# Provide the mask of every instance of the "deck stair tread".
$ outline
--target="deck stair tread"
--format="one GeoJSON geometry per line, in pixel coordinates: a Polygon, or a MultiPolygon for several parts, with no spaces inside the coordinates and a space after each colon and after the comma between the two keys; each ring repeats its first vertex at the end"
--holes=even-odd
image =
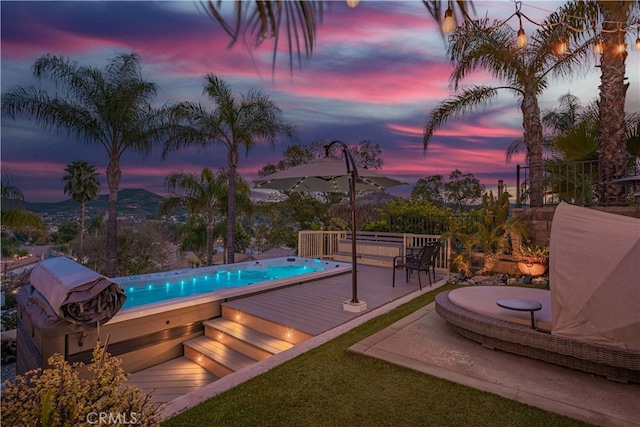
{"type": "Polygon", "coordinates": [[[183,356],[137,372],[129,375],[127,381],[123,386],[133,384],[138,387],[145,393],[153,392],[153,402],[157,404],[165,403],[190,392],[195,391],[219,379],[219,378],[194,362],[183,356]]]}
{"type": "MultiPolygon", "coordinates": [[[[203,322],[208,334],[213,330],[221,332],[239,340],[259,348],[273,355],[293,347],[293,344],[261,332],[236,322],[222,318],[218,318],[203,322]]],[[[215,332],[210,336],[215,339],[215,332]]]]}
{"type": "Polygon", "coordinates": [[[203,335],[199,337],[194,338],[183,343],[185,346],[189,347],[205,357],[227,368],[232,371],[236,371],[252,365],[258,361],[221,343],[203,335]]]}

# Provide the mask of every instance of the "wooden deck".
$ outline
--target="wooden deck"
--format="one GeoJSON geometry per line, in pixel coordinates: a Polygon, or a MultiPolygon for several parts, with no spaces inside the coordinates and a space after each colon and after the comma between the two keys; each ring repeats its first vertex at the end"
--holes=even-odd
{"type": "MultiPolygon", "coordinates": [[[[392,287],[392,269],[358,264],[358,300],[367,302],[367,310],[358,314],[346,311],[342,307],[343,302],[351,299],[352,293],[351,274],[345,274],[230,301],[224,304],[235,310],[281,324],[293,329],[315,336],[334,328],[372,310],[405,296],[418,289],[417,275],[413,274],[409,283],[405,283],[404,271],[397,270],[396,287],[392,287]]],[[[154,390],[154,402],[165,403],[187,393],[198,389],[219,378],[184,357],[183,357],[131,374],[126,384],[136,386],[147,392],[154,390]]],[[[423,283],[428,291],[428,280],[423,272],[423,283]]]]}
{"type": "Polygon", "coordinates": [[[125,385],[132,385],[138,387],[145,393],[153,392],[153,401],[158,404],[165,403],[190,392],[197,390],[206,385],[218,379],[217,377],[195,363],[183,356],[150,368],[131,374],[128,379],[125,385]]]}
{"type": "MultiPolygon", "coordinates": [[[[227,302],[225,306],[260,317],[315,336],[351,320],[361,314],[345,311],[342,305],[344,301],[351,300],[352,294],[351,274],[345,274],[257,295],[227,302]]],[[[358,265],[358,286],[357,290],[358,300],[367,302],[367,311],[370,311],[418,289],[417,274],[413,275],[410,283],[405,283],[404,271],[397,270],[396,287],[392,287],[392,269],[363,265],[358,265]]],[[[428,283],[426,275],[422,273],[423,278],[428,283]]]]}

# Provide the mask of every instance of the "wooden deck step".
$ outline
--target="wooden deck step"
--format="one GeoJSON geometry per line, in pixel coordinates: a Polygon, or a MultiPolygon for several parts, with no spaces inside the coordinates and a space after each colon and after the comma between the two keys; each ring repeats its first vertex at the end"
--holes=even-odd
{"type": "Polygon", "coordinates": [[[180,357],[146,369],[130,374],[124,386],[132,384],[138,387],[145,393],[153,392],[153,402],[159,404],[168,402],[176,398],[192,391],[198,390],[210,383],[215,381],[219,378],[192,361],[184,357],[180,357]]]}
{"type": "Polygon", "coordinates": [[[262,360],[273,355],[293,347],[293,344],[255,330],[239,323],[223,318],[217,318],[204,322],[205,330],[205,335],[234,349],[256,360],[262,360]]]}
{"type": "Polygon", "coordinates": [[[296,329],[288,325],[280,323],[274,320],[269,320],[258,311],[253,313],[243,310],[243,302],[241,299],[221,304],[222,318],[241,324],[266,335],[293,344],[298,344],[314,336],[296,329]]]}
{"type": "Polygon", "coordinates": [[[184,356],[188,358],[204,368],[208,371],[219,377],[225,376],[249,366],[250,366],[258,361],[250,357],[204,335],[184,342],[184,356]]]}

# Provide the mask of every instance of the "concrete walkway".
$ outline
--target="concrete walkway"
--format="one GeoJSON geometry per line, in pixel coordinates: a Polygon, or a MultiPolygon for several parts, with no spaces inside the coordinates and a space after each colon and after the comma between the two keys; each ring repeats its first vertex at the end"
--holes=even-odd
{"type": "Polygon", "coordinates": [[[488,349],[455,333],[435,311],[435,307],[432,303],[389,327],[352,346],[350,351],[377,358],[471,387],[492,393],[536,407],[601,426],[640,426],[640,384],[620,384],[589,374],[516,355],[488,349]]]}

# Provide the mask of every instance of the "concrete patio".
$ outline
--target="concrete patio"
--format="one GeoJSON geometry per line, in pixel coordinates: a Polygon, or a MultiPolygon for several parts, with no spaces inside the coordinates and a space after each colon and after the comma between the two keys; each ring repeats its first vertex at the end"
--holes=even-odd
{"type": "Polygon", "coordinates": [[[381,359],[457,383],[492,393],[549,411],[602,426],[640,426],[640,384],[621,384],[596,376],[544,362],[504,352],[491,350],[461,336],[452,331],[435,311],[435,305],[431,303],[408,317],[352,346],[350,351],[381,359]]]}

